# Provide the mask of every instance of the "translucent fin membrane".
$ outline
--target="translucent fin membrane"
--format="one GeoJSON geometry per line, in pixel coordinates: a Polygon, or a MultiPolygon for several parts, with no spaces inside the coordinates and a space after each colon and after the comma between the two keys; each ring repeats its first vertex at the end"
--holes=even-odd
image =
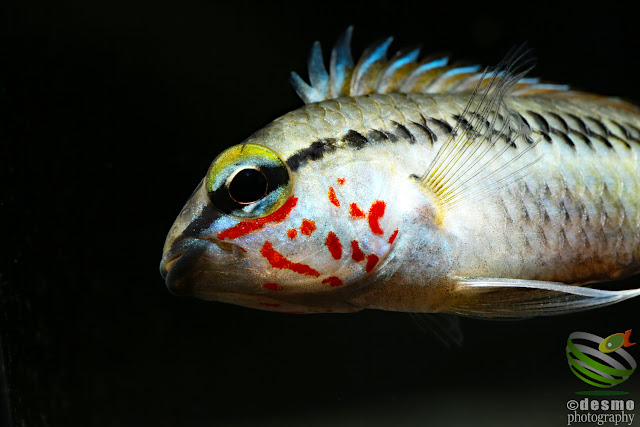
{"type": "MultiPolygon", "coordinates": [[[[523,78],[532,67],[532,60],[526,47],[522,46],[509,53],[501,63],[490,73],[486,69],[478,78],[474,77],[476,85],[463,112],[456,117],[457,123],[446,142],[441,147],[424,174],[420,178],[421,184],[436,196],[441,212],[490,195],[500,189],[513,183],[526,176],[527,168],[538,160],[531,151],[537,142],[530,138],[530,128],[525,125],[520,116],[506,107],[503,100],[523,78]]],[[[465,68],[450,70],[442,74],[439,80],[450,80],[470,72],[475,74],[477,70],[474,66],[465,68]]],[[[461,84],[466,86],[469,82],[467,77],[461,84]]]]}
{"type": "MultiPolygon", "coordinates": [[[[291,82],[296,92],[305,103],[317,102],[344,96],[355,96],[373,93],[415,93],[461,93],[473,91],[479,84],[492,77],[479,71],[481,67],[477,65],[470,65],[451,64],[448,57],[435,57],[420,59],[420,48],[402,49],[387,59],[388,51],[393,39],[389,37],[372,45],[365,50],[355,65],[351,52],[351,42],[353,27],[350,26],[338,39],[331,52],[329,72],[325,67],[319,42],[315,42],[310,53],[308,64],[309,83],[305,82],[297,73],[291,72],[291,82]]],[[[567,90],[567,86],[540,83],[538,79],[523,79],[513,85],[512,95],[523,95],[533,93],[567,90]]]]}
{"type": "Polygon", "coordinates": [[[482,278],[460,277],[457,292],[463,296],[463,302],[447,310],[452,313],[474,317],[493,318],[523,318],[550,315],[555,315],[586,310],[612,304],[640,296],[640,289],[613,291],[596,289],[555,282],[498,278],[482,278]]]}

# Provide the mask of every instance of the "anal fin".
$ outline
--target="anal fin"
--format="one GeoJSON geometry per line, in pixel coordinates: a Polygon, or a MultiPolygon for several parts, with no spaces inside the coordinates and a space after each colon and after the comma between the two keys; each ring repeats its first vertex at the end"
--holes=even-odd
{"type": "Polygon", "coordinates": [[[640,295],[640,289],[612,291],[554,282],[501,278],[463,277],[457,277],[454,301],[444,312],[472,317],[489,318],[526,318],[538,316],[556,315],[585,310],[617,303],[640,295]]]}

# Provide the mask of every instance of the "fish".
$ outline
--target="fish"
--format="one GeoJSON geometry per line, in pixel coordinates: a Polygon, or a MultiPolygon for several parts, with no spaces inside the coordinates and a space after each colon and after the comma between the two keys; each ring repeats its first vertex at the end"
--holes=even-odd
{"type": "Polygon", "coordinates": [[[309,82],[292,72],[291,84],[305,105],[280,117],[216,157],[170,229],[164,245],[160,271],[171,293],[270,311],[293,313],[346,313],[369,309],[417,313],[442,313],[481,318],[522,318],[569,313],[608,305],[639,296],[640,289],[611,290],[595,288],[594,284],[625,278],[640,271],[640,108],[620,98],[597,95],[527,77],[534,64],[527,46],[514,47],[495,68],[453,62],[446,56],[420,56],[420,48],[402,49],[389,56],[390,37],[369,46],[355,62],[350,49],[353,27],[347,28],[331,50],[329,68],[325,66],[320,42],[313,43],[308,62],[309,82]]]}

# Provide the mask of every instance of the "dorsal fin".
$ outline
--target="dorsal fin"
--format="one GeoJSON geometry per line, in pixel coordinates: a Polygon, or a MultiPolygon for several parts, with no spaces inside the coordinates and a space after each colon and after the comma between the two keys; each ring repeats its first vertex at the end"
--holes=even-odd
{"type": "Polygon", "coordinates": [[[438,213],[438,221],[442,220],[448,210],[485,196],[523,177],[524,170],[539,160],[532,151],[537,142],[530,137],[531,130],[518,114],[508,108],[503,99],[508,94],[512,93],[516,85],[521,84],[523,78],[533,65],[526,46],[512,50],[490,73],[485,69],[482,76],[476,80],[476,85],[463,112],[455,117],[456,125],[421,177],[416,177],[420,183],[434,195],[438,213]]]}
{"type": "MultiPolygon", "coordinates": [[[[355,65],[351,53],[350,46],[353,29],[351,25],[338,39],[332,50],[329,72],[325,67],[319,41],[314,43],[310,53],[308,63],[309,83],[307,83],[295,72],[291,72],[291,82],[296,92],[306,104],[346,96],[355,96],[373,93],[409,93],[413,92],[426,93],[458,93],[471,92],[477,87],[487,83],[490,76],[485,73],[479,65],[468,65],[452,64],[447,57],[432,57],[419,60],[420,48],[418,47],[399,51],[388,60],[387,53],[393,37],[375,43],[366,49],[355,65]]],[[[567,90],[567,85],[544,84],[533,78],[522,78],[512,86],[511,95],[517,96],[535,93],[567,90]]]]}

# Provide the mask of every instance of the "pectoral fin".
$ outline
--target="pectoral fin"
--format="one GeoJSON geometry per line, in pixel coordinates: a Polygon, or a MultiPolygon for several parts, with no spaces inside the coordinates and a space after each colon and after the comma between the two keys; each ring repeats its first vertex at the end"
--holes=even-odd
{"type": "Polygon", "coordinates": [[[580,286],[554,282],[500,278],[458,277],[455,289],[455,302],[446,308],[446,312],[472,317],[489,318],[525,318],[539,316],[554,315],[580,311],[612,304],[626,300],[640,295],[640,289],[616,291],[603,290],[580,286]]]}

